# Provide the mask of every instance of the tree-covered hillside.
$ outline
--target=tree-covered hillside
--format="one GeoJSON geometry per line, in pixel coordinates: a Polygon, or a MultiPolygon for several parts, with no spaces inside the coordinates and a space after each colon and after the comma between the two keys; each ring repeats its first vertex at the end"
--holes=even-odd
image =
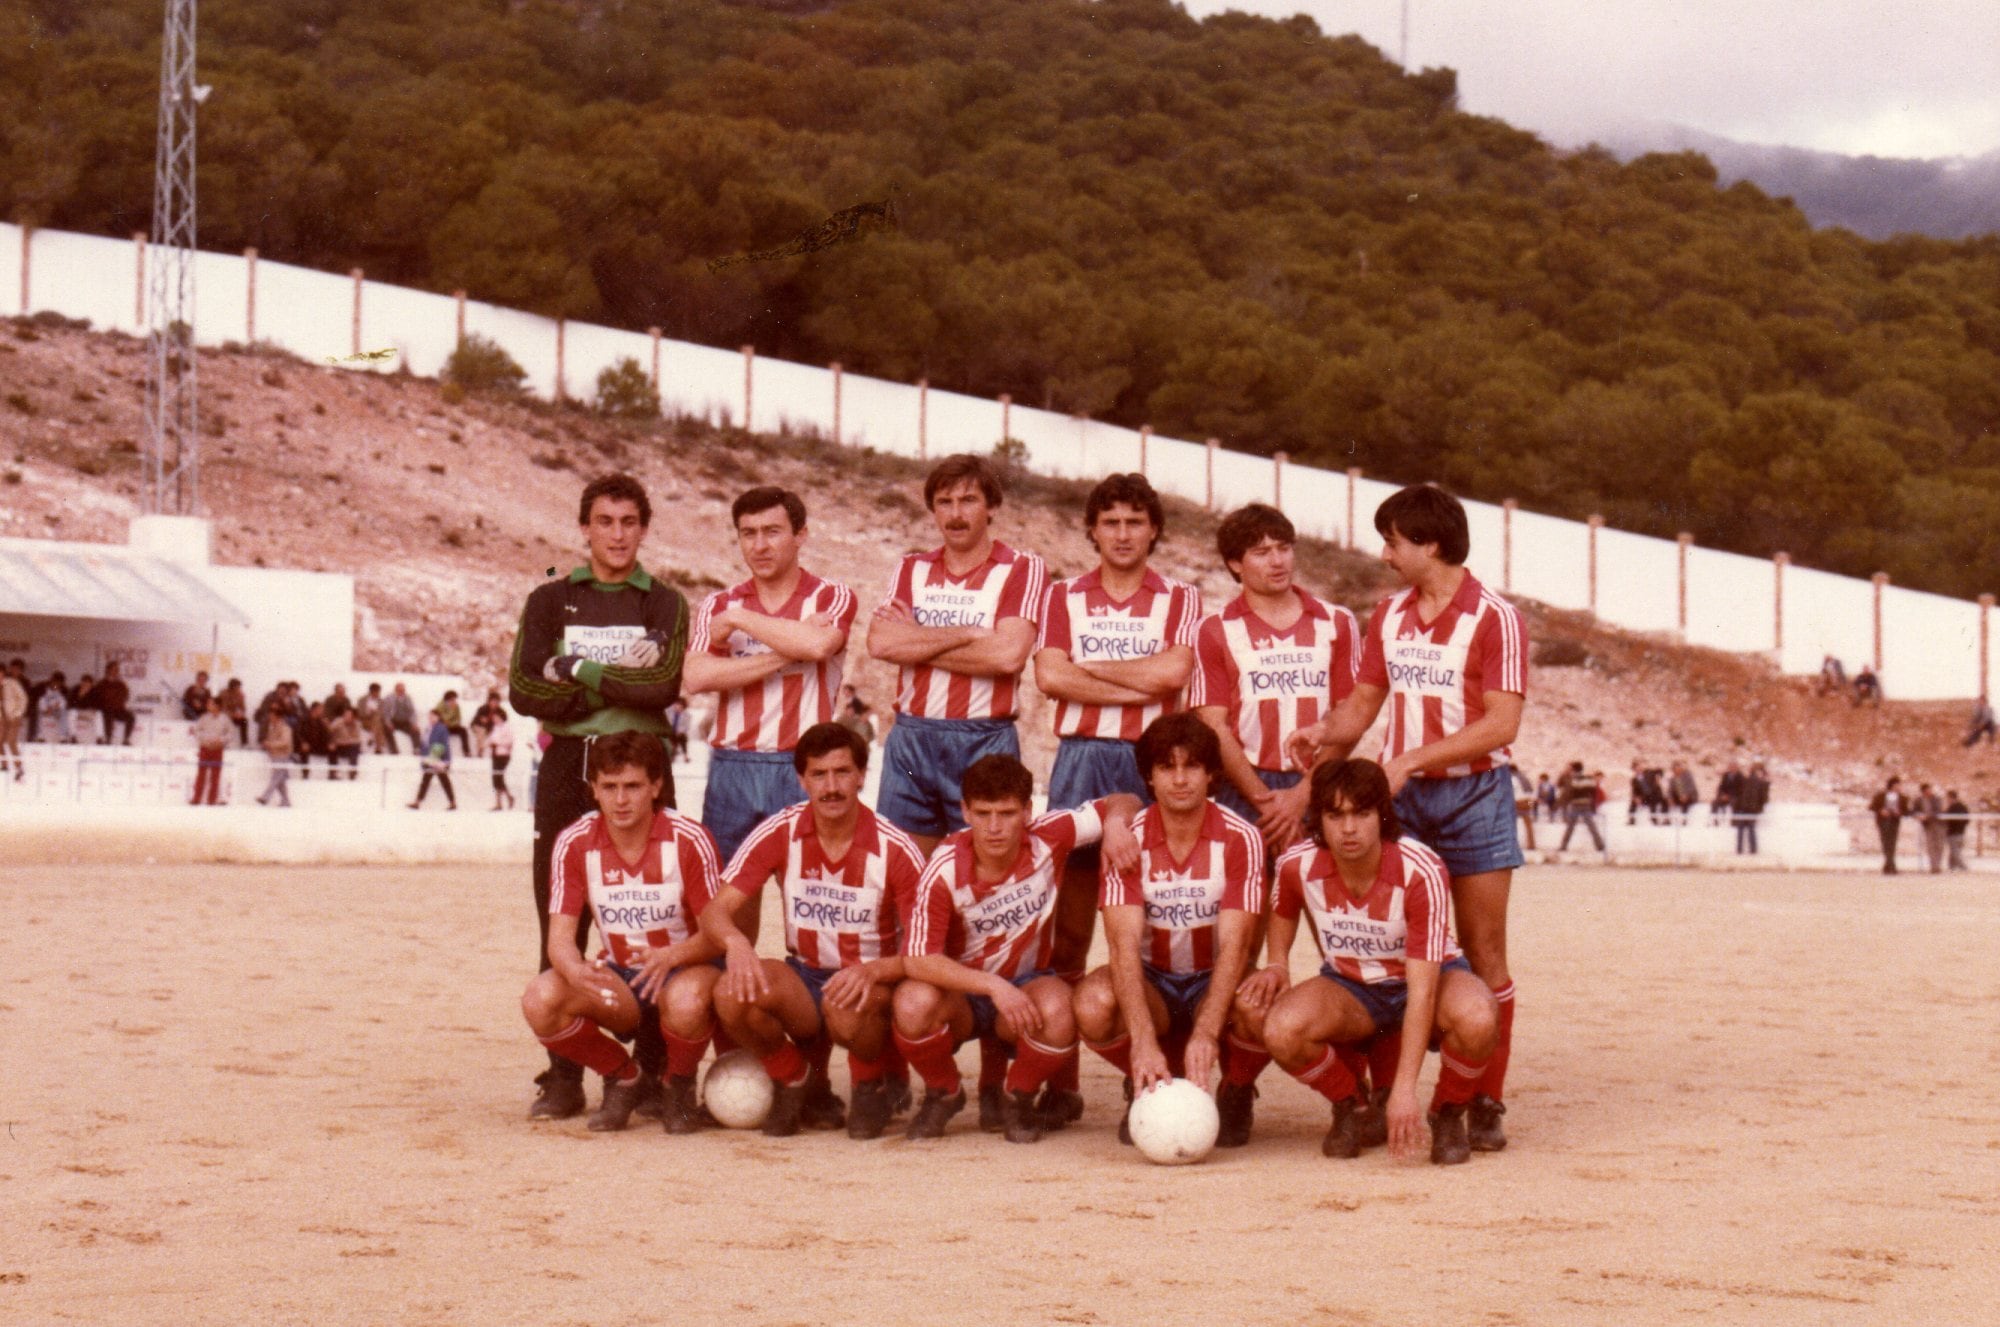
{"type": "MultiPolygon", "coordinates": [[[[1459,114],[1449,70],[1406,76],[1360,40],[1233,14],[1198,23],[1164,0],[856,0],[818,5],[645,0],[207,0],[199,77],[217,89],[201,113],[201,242],[509,303],[772,353],[1019,400],[1395,478],[1436,478],[1466,493],[1668,534],[1689,528],[1706,542],[1966,594],[1987,588],[2000,551],[2000,240],[1868,242],[1844,231],[1813,231],[1795,209],[1742,184],[1722,190],[1701,156],[1564,155],[1495,120],[1459,114]],[[888,200],[898,224],[802,255],[708,268],[713,258],[778,247],[843,208],[888,200]]],[[[61,0],[0,12],[0,213],[37,224],[123,235],[147,224],[160,14],[157,0],[61,0]]]]}

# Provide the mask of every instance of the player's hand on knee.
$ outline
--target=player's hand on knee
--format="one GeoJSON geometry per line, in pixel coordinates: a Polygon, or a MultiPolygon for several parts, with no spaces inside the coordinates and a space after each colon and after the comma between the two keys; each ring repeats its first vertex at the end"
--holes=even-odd
{"type": "Polygon", "coordinates": [[[874,984],[867,976],[865,965],[841,968],[827,982],[823,990],[824,1003],[829,1007],[846,1010],[860,1010],[866,1003],[874,984]]]}
{"type": "Polygon", "coordinates": [[[648,949],[640,966],[634,992],[643,1000],[654,1000],[673,970],[667,961],[667,951],[663,949],[648,949]]]}
{"type": "Polygon", "coordinates": [[[1268,1009],[1275,999],[1289,987],[1289,972],[1275,964],[1259,970],[1243,980],[1237,987],[1236,1001],[1248,1009],[1259,1010],[1268,1009]]]}
{"type": "Polygon", "coordinates": [[[769,983],[761,960],[746,940],[738,940],[730,943],[722,985],[729,998],[743,1004],[753,1004],[769,993],[769,983]]]}
{"type": "Polygon", "coordinates": [[[1042,1012],[1034,1000],[1023,991],[1007,982],[996,978],[990,996],[997,1012],[1019,1035],[1033,1035],[1041,1030],[1043,1022],[1042,1012]]]}

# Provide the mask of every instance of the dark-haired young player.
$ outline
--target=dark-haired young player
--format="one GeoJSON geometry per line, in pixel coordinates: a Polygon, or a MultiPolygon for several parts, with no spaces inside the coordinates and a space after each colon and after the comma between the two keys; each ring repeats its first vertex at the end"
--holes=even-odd
{"type": "Polygon", "coordinates": [[[1231,512],[1217,527],[1217,548],[1243,592],[1201,624],[1190,704],[1220,738],[1226,782],[1218,787],[1216,800],[1258,825],[1268,851],[1274,856],[1298,838],[1306,796],[1299,772],[1288,767],[1285,743],[1295,732],[1313,724],[1352,690],[1358,649],[1359,626],[1349,610],[1325,602],[1294,584],[1295,527],[1277,508],[1253,503],[1231,512]]]}
{"type": "MultiPolygon", "coordinates": [[[[688,607],[679,592],[648,575],[637,555],[650,523],[651,506],[643,487],[628,475],[616,474],[592,481],[580,495],[579,528],[588,550],[587,563],[539,586],[527,597],[511,659],[509,685],[512,708],[537,719],[552,739],[542,756],[536,786],[532,876],[541,942],[538,962],[546,970],[551,864],[556,836],[595,805],[584,773],[586,745],[591,738],[621,732],[670,733],[665,709],[677,699],[688,628],[688,607]]],[[[579,1064],[552,1051],[529,1115],[535,1118],[568,1118],[585,1108],[579,1064]]],[[[656,1082],[661,1048],[644,1032],[637,1047],[647,1079],[640,1094],[656,1082]]],[[[665,805],[675,804],[671,771],[662,776],[665,805]]],[[[579,945],[587,935],[587,923],[579,923],[579,945]]]]}
{"type": "Polygon", "coordinates": [[[651,733],[624,732],[597,738],[588,756],[588,784],[598,808],[569,825],[554,844],[547,968],[528,985],[521,1002],[526,1021],[552,1055],[605,1076],[604,1102],[588,1123],[593,1132],[623,1130],[639,1099],[639,1067],[604,1030],[626,1039],[649,1021],[661,1028],[668,1048],[667,1131],[688,1133],[694,1126],[694,1075],[710,1035],[710,996],[720,974],[713,961],[721,952],[696,926],[718,888],[718,865],[712,841],[700,824],[664,806],[668,767],[663,743],[651,733]],[[587,961],[578,943],[585,906],[596,919],[605,949],[587,961]]]}
{"type": "MultiPolygon", "coordinates": [[[[1049,587],[1033,662],[1037,687],[1056,702],[1054,724],[1059,743],[1049,782],[1049,810],[1070,809],[1115,791],[1148,798],[1146,779],[1134,757],[1134,747],[1149,723],[1178,708],[1193,668],[1195,635],[1202,615],[1201,595],[1193,586],[1161,575],[1148,564],[1166,523],[1162,501],[1142,474],[1114,474],[1097,483],[1086,500],[1083,526],[1099,560],[1095,570],[1049,587]]],[[[1093,847],[1071,853],[1062,885],[1053,962],[1057,973],[1073,984],[1081,980],[1097,914],[1099,854],[1093,847]]],[[[1059,1128],[1082,1114],[1073,1062],[1053,1076],[1040,1107],[1046,1125],[1059,1128]]]]}
{"type": "Polygon", "coordinates": [[[912,836],[928,855],[942,836],[963,828],[959,778],[976,760],[991,753],[1018,756],[1017,712],[1020,676],[1032,650],[1047,575],[1042,559],[994,540],[990,530],[991,515],[1002,503],[1002,489],[990,462],[971,454],[940,459],[927,476],[923,497],[944,540],[939,549],[902,558],[888,596],[870,621],[866,646],[871,656],[898,666],[896,718],[884,745],[884,767],[876,801],[878,812],[912,836]]]}
{"type": "Polygon", "coordinates": [[[1353,760],[1319,766],[1309,784],[1309,838],[1279,859],[1265,968],[1243,981],[1238,1001],[1246,1036],[1257,1034],[1285,1070],[1331,1101],[1333,1122],[1321,1148],[1328,1157],[1353,1157],[1360,1151],[1364,1101],[1351,1065],[1359,1061],[1353,1049],[1373,1036],[1400,1033],[1398,1063],[1384,1103],[1388,1142],[1395,1155],[1414,1155],[1424,1139],[1415,1086],[1433,1029],[1442,1040],[1441,1068],[1430,1111],[1432,1162],[1451,1165],[1469,1159],[1465,1112],[1494,1047],[1498,1011],[1490,991],[1469,969],[1451,938],[1449,881],[1438,855],[1400,832],[1386,776],[1372,761],[1353,760]],[[1293,986],[1289,979],[1289,953],[1303,913],[1312,927],[1324,959],[1319,975],[1293,986]]]}
{"type": "MultiPolygon", "coordinates": [[[[1109,963],[1091,972],[1076,989],[1074,1007],[1078,1030],[1093,1049],[1125,1074],[1127,1100],[1180,1073],[1205,1088],[1214,1070],[1238,1053],[1223,1051],[1223,1036],[1255,937],[1264,891],[1263,843],[1253,824],[1209,799],[1210,788],[1222,780],[1221,746],[1212,729],[1186,712],[1158,718],[1136,743],[1135,767],[1144,773],[1154,801],[1139,812],[1132,827],[1139,846],[1139,863],[1129,872],[1107,863],[1103,872],[1102,903],[1109,963]]],[[[1227,1075],[1217,1094],[1222,1123],[1217,1145],[1235,1147],[1248,1143],[1256,1072],[1268,1058],[1256,1046],[1246,1075],[1227,1075]]],[[[1130,1142],[1129,1128],[1121,1121],[1120,1140],[1130,1142]]]]}
{"type": "Polygon", "coordinates": [[[1079,845],[1103,841],[1106,860],[1129,870],[1137,854],[1129,827],[1139,799],[1123,793],[1030,820],[1032,776],[1012,755],[990,755],[977,760],[963,775],[961,813],[968,827],[945,839],[925,869],[907,927],[904,960],[906,976],[893,1001],[895,1040],[926,1083],[926,1094],[906,1133],[911,1139],[938,1138],[966,1100],[953,1053],[967,1039],[994,1034],[1014,1048],[1015,1058],[1006,1076],[1001,1123],[1010,1142],[1035,1143],[1045,1132],[1033,1096],[1076,1045],[1069,987],[1050,970],[1054,914],[1064,858],[1079,845]]]}
{"type": "Polygon", "coordinates": [[[1518,734],[1527,690],[1529,649],[1524,619],[1512,605],[1486,588],[1463,566],[1470,548],[1466,514],[1457,500],[1433,485],[1400,489],[1379,507],[1374,522],[1385,541],[1382,557],[1407,587],[1381,601],[1371,615],[1355,691],[1329,717],[1293,738],[1292,756],[1300,769],[1310,769],[1316,760],[1346,757],[1388,701],[1390,708],[1382,760],[1402,826],[1437,852],[1450,872],[1458,932],[1474,972],[1492,989],[1500,1007],[1498,1045],[1470,1109],[1469,1140],[1476,1151],[1505,1147],[1502,1097],[1511,1044],[1516,992],[1507,956],[1506,919],[1512,873],[1523,861],[1515,824],[1509,746],[1518,734]]]}
{"type": "Polygon", "coordinates": [[[800,734],[793,751],[794,767],[807,801],[778,812],[754,829],[730,865],[716,906],[703,913],[702,930],[727,956],[727,973],[714,995],[717,1016],[736,1043],[759,1056],[779,1089],[762,1131],[771,1136],[790,1136],[801,1127],[808,1067],[804,1048],[824,1035],[847,1049],[854,1088],[846,1123],[851,1138],[878,1138],[892,1115],[884,1062],[890,1047],[890,1000],[904,973],[898,930],[913,901],[924,863],[914,841],[866,807],[860,798],[869,752],[867,741],[839,723],[819,723],[800,734]],[[765,883],[778,878],[788,947],[785,961],[761,959],[735,919],[748,914],[765,883]]]}

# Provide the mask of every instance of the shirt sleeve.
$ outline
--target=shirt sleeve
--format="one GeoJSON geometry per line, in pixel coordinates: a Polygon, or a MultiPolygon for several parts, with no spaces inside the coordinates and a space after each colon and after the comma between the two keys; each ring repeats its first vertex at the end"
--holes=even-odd
{"type": "Polygon", "coordinates": [[[1166,639],[1166,645],[1194,647],[1203,616],[1201,595],[1198,588],[1185,582],[1176,582],[1170,593],[1166,639]]]}
{"type": "Polygon", "coordinates": [[[1525,624],[1521,614],[1512,605],[1500,604],[1490,613],[1475,634],[1473,649],[1478,659],[1483,690],[1527,694],[1528,646],[1525,624]]]}
{"type": "Polygon", "coordinates": [[[711,654],[725,657],[728,651],[712,638],[711,621],[715,613],[721,610],[727,592],[716,590],[703,599],[695,615],[689,639],[688,650],[690,654],[711,654]]]}
{"type": "Polygon", "coordinates": [[[1046,565],[1040,557],[1032,553],[1018,552],[1004,584],[995,612],[995,624],[1010,618],[1019,618],[1034,623],[1041,611],[1047,582],[1046,565]]]}
{"type": "Polygon", "coordinates": [[[1210,616],[1201,622],[1196,637],[1196,664],[1191,680],[1189,702],[1190,708],[1221,707],[1234,712],[1236,695],[1236,668],[1228,650],[1220,616],[1210,616]]]}
{"type": "MultiPolygon", "coordinates": [[[[1143,904],[1143,875],[1136,878],[1119,871],[1107,860],[1101,860],[1100,865],[1100,891],[1099,906],[1103,908],[1143,904]]],[[[1145,864],[1142,857],[1140,871],[1145,871],[1145,864]]]]}
{"type": "Polygon", "coordinates": [[[843,650],[858,612],[858,600],[852,589],[842,583],[828,582],[822,586],[818,611],[828,617],[841,636],[843,650]]]}
{"type": "Polygon", "coordinates": [[[707,829],[693,820],[682,818],[677,828],[683,887],[683,904],[691,926],[719,891],[720,885],[719,853],[707,829]]]}
{"type": "Polygon", "coordinates": [[[1262,838],[1255,828],[1241,821],[1229,824],[1224,851],[1225,886],[1220,902],[1220,908],[1254,913],[1262,911],[1264,872],[1264,848],[1262,838]]]}
{"type": "Polygon", "coordinates": [[[530,593],[524,606],[509,666],[509,702],[517,712],[545,721],[562,722],[580,720],[588,715],[591,708],[583,686],[552,682],[543,677],[543,667],[557,654],[562,630],[562,582],[549,582],[530,593]]]}
{"type": "Polygon", "coordinates": [[[549,915],[580,916],[588,892],[583,867],[582,833],[580,829],[584,822],[580,819],[562,832],[553,850],[549,915]]]}
{"type": "Polygon", "coordinates": [[[1055,648],[1072,655],[1074,644],[1071,631],[1068,604],[1067,582],[1058,581],[1051,584],[1043,597],[1036,649],[1055,648]]]}
{"type": "Polygon", "coordinates": [[[1272,910],[1274,916],[1296,921],[1303,908],[1303,876],[1308,854],[1288,854],[1280,859],[1274,890],[1272,910]]]}
{"type": "Polygon", "coordinates": [[[1329,671],[1330,701],[1335,707],[1354,690],[1359,677],[1361,645],[1361,632],[1358,621],[1353,613],[1344,607],[1336,606],[1332,609],[1336,629],[1335,634],[1336,646],[1329,671]]]}
{"type": "Polygon", "coordinates": [[[748,898],[756,898],[770,878],[786,865],[791,825],[782,813],[762,821],[741,845],[724,872],[722,884],[737,890],[748,898]]]}
{"type": "Polygon", "coordinates": [[[1433,852],[1406,851],[1403,855],[1403,868],[1405,877],[1406,957],[1415,960],[1442,963],[1448,955],[1450,910],[1449,878],[1441,861],[1433,852]]]}
{"type": "Polygon", "coordinates": [[[950,860],[945,855],[955,850],[946,847],[932,860],[913,893],[905,929],[905,955],[941,955],[945,953],[952,915],[954,910],[949,887],[950,860]]]}

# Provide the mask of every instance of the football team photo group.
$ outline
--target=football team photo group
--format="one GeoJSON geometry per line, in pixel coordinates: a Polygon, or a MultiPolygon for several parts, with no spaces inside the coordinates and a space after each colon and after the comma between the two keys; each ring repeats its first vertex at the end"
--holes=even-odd
{"type": "Polygon", "coordinates": [[[1502,1150],[1515,989],[1506,951],[1509,884],[1521,862],[1510,759],[1527,691],[1528,643],[1521,613],[1469,573],[1465,509],[1432,484],[1399,490],[1375,514],[1384,560],[1400,584],[1364,622],[1296,581],[1295,527],[1277,508],[1253,502],[1220,519],[1214,554],[1239,591],[1219,606],[1151,565],[1167,514],[1144,476],[1116,473],[1094,485],[1079,515],[1095,566],[1051,583],[1043,557],[997,538],[1005,493],[992,461],[960,453],[931,466],[921,494],[942,543],[903,557],[878,605],[810,571],[807,503],[784,487],[753,486],[729,510],[748,579],[690,605],[640,561],[653,513],[645,488],[622,473],[588,483],[577,512],[588,561],[529,595],[511,657],[511,702],[546,734],[534,802],[533,892],[542,946],[520,1010],[548,1056],[527,1116],[614,1133],[642,1121],[678,1136],[721,1126],[931,1140],[976,1128],[1019,1144],[1098,1123],[1159,1161],[1252,1144],[1258,1096],[1286,1077],[1326,1101],[1325,1157],[1353,1158],[1372,1148],[1446,1165],[1502,1150]],[[707,778],[699,808],[677,806],[670,705],[705,695],[714,704],[707,778]],[[894,719],[878,749],[842,675],[850,645],[895,670],[894,719]],[[1055,755],[1039,799],[1017,724],[1029,683],[1053,701],[1055,755]],[[1086,1103],[1079,1063],[1086,1052],[1115,1069],[1122,1099],[1086,1103]],[[770,890],[783,936],[759,937],[770,890]]]}

